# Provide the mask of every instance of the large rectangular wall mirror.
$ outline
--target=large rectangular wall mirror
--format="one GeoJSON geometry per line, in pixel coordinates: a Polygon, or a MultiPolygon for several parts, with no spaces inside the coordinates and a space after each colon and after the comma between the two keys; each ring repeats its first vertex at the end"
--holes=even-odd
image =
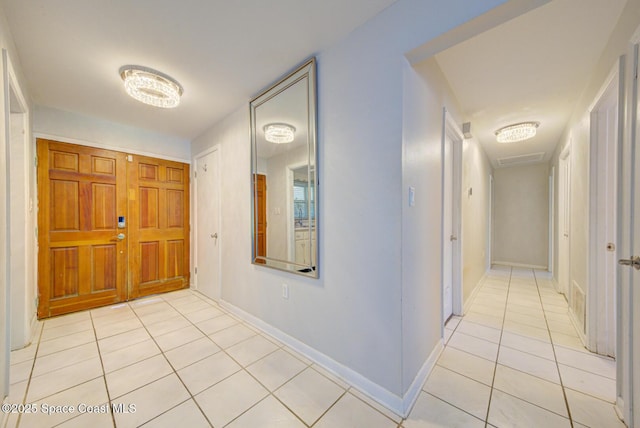
{"type": "Polygon", "coordinates": [[[253,99],[250,103],[252,158],[252,218],[253,222],[252,263],[312,277],[318,278],[318,205],[316,159],[316,59],[311,59],[253,99]]]}

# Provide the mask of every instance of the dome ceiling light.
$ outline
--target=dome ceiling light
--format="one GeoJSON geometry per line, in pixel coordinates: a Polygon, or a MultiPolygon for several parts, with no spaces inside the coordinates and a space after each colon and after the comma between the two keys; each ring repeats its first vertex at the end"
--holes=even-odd
{"type": "Polygon", "coordinates": [[[266,141],[273,143],[279,144],[290,143],[294,141],[295,133],[296,129],[292,126],[287,124],[281,123],[273,123],[265,125],[263,129],[264,131],[266,141]]]}
{"type": "Polygon", "coordinates": [[[145,67],[129,65],[119,68],[120,75],[124,82],[125,89],[128,94],[135,99],[146,104],[162,108],[176,108],[180,102],[180,98],[183,93],[183,88],[177,81],[169,76],[155,70],[145,67]]]}
{"type": "Polygon", "coordinates": [[[532,138],[535,136],[540,123],[530,121],[510,125],[499,129],[495,132],[496,138],[498,143],[510,143],[522,141],[532,138]]]}

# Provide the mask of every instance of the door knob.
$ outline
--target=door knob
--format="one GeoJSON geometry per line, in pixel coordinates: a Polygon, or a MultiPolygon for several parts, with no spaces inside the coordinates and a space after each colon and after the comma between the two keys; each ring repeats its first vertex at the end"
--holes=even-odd
{"type": "Polygon", "coordinates": [[[456,241],[457,239],[458,238],[454,235],[450,235],[450,241],[456,241]]]}
{"type": "Polygon", "coordinates": [[[629,259],[621,259],[617,262],[621,265],[628,266],[633,266],[636,270],[640,270],[640,256],[633,256],[629,259]]]}
{"type": "Polygon", "coordinates": [[[217,239],[218,235],[217,233],[213,233],[215,234],[210,234],[210,237],[213,238],[217,239]]]}
{"type": "Polygon", "coordinates": [[[123,233],[119,233],[119,234],[113,237],[112,239],[115,239],[121,241],[121,240],[125,239],[125,234],[123,233]]]}

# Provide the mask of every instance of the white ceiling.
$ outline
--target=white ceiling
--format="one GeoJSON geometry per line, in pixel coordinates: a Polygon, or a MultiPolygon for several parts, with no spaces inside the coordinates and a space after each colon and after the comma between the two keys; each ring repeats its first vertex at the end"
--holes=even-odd
{"type": "Polygon", "coordinates": [[[437,54],[436,59],[448,81],[466,117],[471,123],[471,132],[481,143],[495,168],[497,158],[523,155],[538,152],[546,152],[545,161],[552,155],[576,103],[588,84],[589,79],[620,16],[626,0],[556,0],[437,54]],[[513,144],[498,144],[495,139],[495,131],[503,126],[524,121],[539,121],[538,135],[533,139],[513,144]]]}
{"type": "Polygon", "coordinates": [[[240,1],[218,0],[48,0],[44,1],[0,0],[14,39],[31,96],[36,104],[80,113],[188,139],[192,139],[309,57],[332,45],[397,0],[244,0],[240,1]],[[121,65],[132,64],[154,68],[175,78],[185,88],[181,106],[172,110],[162,110],[141,104],[125,95],[118,72],[121,65]]]}

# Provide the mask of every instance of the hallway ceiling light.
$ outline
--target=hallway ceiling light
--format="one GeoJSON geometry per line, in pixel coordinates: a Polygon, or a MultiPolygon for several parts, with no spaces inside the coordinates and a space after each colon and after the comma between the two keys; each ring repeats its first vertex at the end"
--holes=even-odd
{"type": "Polygon", "coordinates": [[[178,106],[183,90],[182,86],[173,78],[155,70],[145,67],[128,65],[120,68],[120,75],[124,82],[125,89],[128,94],[135,99],[146,104],[162,108],[173,108],[178,106]]]}
{"type": "Polygon", "coordinates": [[[265,134],[266,141],[277,144],[290,143],[294,141],[295,130],[297,130],[292,126],[287,124],[281,123],[274,123],[265,125],[263,129],[265,134]]]}
{"type": "Polygon", "coordinates": [[[540,124],[539,122],[524,122],[520,123],[514,124],[498,129],[495,133],[498,143],[509,143],[521,141],[533,138],[536,134],[537,129],[540,124]]]}

